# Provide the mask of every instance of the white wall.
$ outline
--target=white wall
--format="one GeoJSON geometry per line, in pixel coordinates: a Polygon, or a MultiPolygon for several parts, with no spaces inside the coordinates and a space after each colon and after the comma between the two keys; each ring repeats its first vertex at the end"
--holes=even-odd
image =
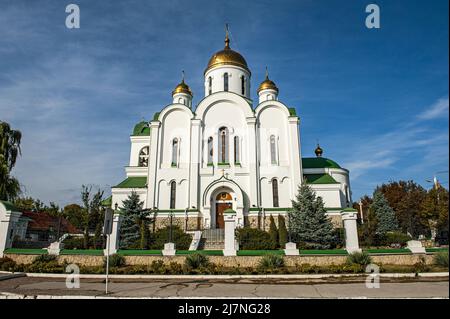
{"type": "Polygon", "coordinates": [[[210,69],[205,75],[205,80],[204,84],[205,90],[205,96],[209,96],[209,77],[213,78],[212,79],[212,93],[224,91],[224,74],[228,72],[229,78],[229,92],[233,92],[237,94],[242,95],[241,84],[241,77],[244,76],[245,80],[245,93],[243,96],[250,99],[250,75],[248,71],[244,69],[240,68],[236,66],[221,66],[210,69]]]}

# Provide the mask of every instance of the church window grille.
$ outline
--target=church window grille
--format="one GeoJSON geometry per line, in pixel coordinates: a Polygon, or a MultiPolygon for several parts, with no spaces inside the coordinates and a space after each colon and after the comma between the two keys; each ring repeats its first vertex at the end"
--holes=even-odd
{"type": "Polygon", "coordinates": [[[278,183],[277,179],[273,179],[272,181],[272,185],[273,201],[273,207],[279,207],[279,202],[278,187],[278,183]]]}
{"type": "Polygon", "coordinates": [[[174,138],[172,142],[172,166],[177,166],[178,164],[178,156],[179,146],[179,142],[178,138],[174,138]]]}
{"type": "Polygon", "coordinates": [[[211,95],[212,93],[212,77],[209,77],[208,80],[208,95],[211,95]]]}
{"type": "Polygon", "coordinates": [[[225,127],[221,127],[219,130],[219,162],[222,163],[228,163],[228,129],[225,127]]]}
{"type": "Polygon", "coordinates": [[[234,138],[234,162],[236,163],[240,163],[240,155],[239,150],[240,152],[239,138],[240,137],[236,136],[234,138]]]}
{"type": "Polygon", "coordinates": [[[277,163],[277,156],[276,143],[276,139],[275,135],[271,135],[270,138],[270,150],[271,164],[276,165],[277,163]]]}
{"type": "Polygon", "coordinates": [[[148,166],[149,152],[149,148],[148,146],[141,148],[139,155],[139,159],[138,166],[141,167],[146,167],[148,166]]]}
{"type": "Polygon", "coordinates": [[[224,75],[224,91],[228,91],[229,89],[229,75],[230,74],[226,73],[224,75]]]}
{"type": "Polygon", "coordinates": [[[209,136],[207,145],[208,149],[208,155],[207,160],[208,158],[208,164],[212,164],[213,162],[213,137],[210,137],[209,136]]]}
{"type": "Polygon", "coordinates": [[[173,180],[170,184],[170,209],[175,209],[176,197],[176,182],[174,181],[173,180]]]}

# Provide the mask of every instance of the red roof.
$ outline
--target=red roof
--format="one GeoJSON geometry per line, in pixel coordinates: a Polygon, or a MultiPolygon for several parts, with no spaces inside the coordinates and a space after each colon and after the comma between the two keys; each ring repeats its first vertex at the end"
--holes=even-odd
{"type": "Polygon", "coordinates": [[[66,233],[79,233],[80,231],[72,224],[68,220],[63,217],[56,217],[52,216],[45,212],[37,212],[25,211],[22,213],[22,217],[26,217],[31,219],[28,224],[28,231],[46,231],[52,228],[56,231],[59,225],[61,234],[66,233]]]}

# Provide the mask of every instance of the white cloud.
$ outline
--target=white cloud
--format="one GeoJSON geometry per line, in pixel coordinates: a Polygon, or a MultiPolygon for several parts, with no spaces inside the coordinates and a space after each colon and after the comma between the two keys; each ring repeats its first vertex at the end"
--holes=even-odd
{"type": "Polygon", "coordinates": [[[444,117],[448,117],[449,107],[449,99],[448,97],[446,98],[442,98],[437,101],[433,104],[425,111],[418,115],[418,119],[423,120],[429,120],[438,118],[444,116],[444,117]]]}

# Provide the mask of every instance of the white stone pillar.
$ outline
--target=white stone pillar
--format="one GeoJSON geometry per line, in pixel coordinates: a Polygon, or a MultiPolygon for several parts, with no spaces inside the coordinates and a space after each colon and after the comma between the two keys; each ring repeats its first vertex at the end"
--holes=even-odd
{"type": "Polygon", "coordinates": [[[119,248],[120,232],[120,226],[122,218],[121,214],[117,213],[115,213],[113,217],[113,221],[112,232],[109,236],[109,242],[106,244],[109,244],[109,251],[108,250],[108,246],[105,248],[104,253],[105,256],[109,253],[109,255],[116,254],[119,248]]]}
{"type": "Polygon", "coordinates": [[[257,149],[256,132],[256,117],[246,118],[247,122],[247,126],[248,146],[249,144],[248,151],[248,156],[250,185],[249,190],[249,198],[250,200],[249,207],[259,206],[258,201],[259,186],[258,179],[258,166],[256,150],[257,149]]]}
{"type": "Polygon", "coordinates": [[[22,213],[9,210],[7,208],[1,201],[0,204],[0,257],[3,257],[5,249],[11,248],[14,234],[14,224],[17,223],[22,214],[22,213]]]}
{"type": "Polygon", "coordinates": [[[157,171],[159,160],[159,131],[161,123],[158,121],[152,121],[150,124],[151,133],[150,131],[150,143],[149,166],[147,180],[147,199],[146,204],[147,208],[151,208],[155,207],[157,202],[156,198],[156,179],[157,171]]]}
{"type": "Polygon", "coordinates": [[[298,187],[301,183],[303,174],[301,165],[301,152],[299,140],[300,139],[299,132],[299,118],[296,116],[290,116],[288,120],[289,124],[289,131],[290,143],[289,147],[290,157],[291,183],[291,190],[290,197],[293,201],[297,193],[298,187]]]}
{"type": "Polygon", "coordinates": [[[224,211],[224,219],[225,225],[224,236],[225,246],[223,251],[223,255],[226,256],[236,256],[236,250],[235,235],[236,223],[235,218],[236,220],[236,212],[230,209],[228,209],[224,211]]]}
{"type": "Polygon", "coordinates": [[[198,186],[199,184],[199,168],[201,160],[201,149],[202,151],[200,134],[201,126],[201,120],[193,119],[191,122],[191,151],[190,158],[189,191],[189,210],[193,207],[199,208],[198,186]]]}
{"type": "Polygon", "coordinates": [[[345,230],[345,248],[348,253],[361,252],[359,245],[357,229],[357,211],[353,209],[347,209],[341,213],[342,220],[345,230]]]}

